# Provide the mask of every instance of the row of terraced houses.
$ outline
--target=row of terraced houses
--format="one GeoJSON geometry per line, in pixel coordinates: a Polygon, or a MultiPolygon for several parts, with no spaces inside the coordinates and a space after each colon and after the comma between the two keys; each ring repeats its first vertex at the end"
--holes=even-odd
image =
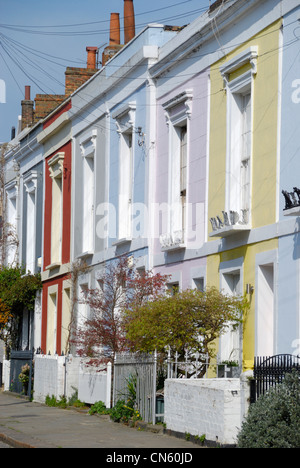
{"type": "MultiPolygon", "coordinates": [[[[241,327],[221,337],[218,344],[218,359],[238,361],[241,373],[253,368],[254,356],[271,356],[277,354],[300,354],[300,191],[299,129],[300,125],[300,0],[216,0],[205,13],[183,28],[151,23],[136,35],[132,10],[131,24],[125,24],[125,44],[120,43],[119,15],[111,14],[111,44],[103,51],[101,68],[97,68],[97,48],[87,46],[88,60],[86,69],[66,68],[66,94],[62,96],[37,95],[34,103],[27,86],[20,129],[5,153],[6,168],[7,220],[15,227],[19,240],[19,249],[8,248],[6,261],[24,263],[29,272],[41,271],[43,287],[33,314],[23,314],[22,346],[40,348],[47,354],[65,353],[72,298],[69,276],[71,264],[82,259],[91,269],[78,277],[78,292],[95,287],[105,265],[123,254],[133,255],[138,268],[170,275],[170,287],[176,286],[180,289],[214,286],[228,294],[248,294],[250,308],[241,327]]],[[[84,304],[78,304],[78,323],[87,317],[88,311],[84,304]]]]}

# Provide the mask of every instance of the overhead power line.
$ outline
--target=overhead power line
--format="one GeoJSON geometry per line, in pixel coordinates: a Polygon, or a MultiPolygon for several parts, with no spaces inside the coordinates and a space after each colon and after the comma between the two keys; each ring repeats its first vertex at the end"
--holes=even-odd
{"type": "MultiPolygon", "coordinates": [[[[90,22],[78,23],[73,23],[58,25],[31,25],[1,24],[0,22],[0,28],[1,26],[6,27],[17,27],[40,28],[60,28],[80,26],[85,26],[95,24],[103,24],[108,23],[110,22],[109,18],[108,20],[103,20],[90,22]]],[[[185,0],[185,1],[170,5],[160,8],[140,13],[136,13],[135,16],[144,16],[148,14],[164,10],[175,7],[180,5],[181,6],[187,3],[189,3],[193,0],[185,0]]],[[[126,17],[122,17],[123,20],[126,17]]]]}
{"type": "MultiPolygon", "coordinates": [[[[21,32],[27,34],[47,36],[72,37],[79,36],[100,35],[109,34],[110,29],[102,29],[77,31],[63,31],[59,32],[55,31],[44,31],[38,30],[26,29],[26,27],[8,26],[0,24],[0,28],[1,28],[16,32],[21,32]]],[[[188,12],[162,18],[151,20],[151,23],[156,22],[161,22],[165,24],[168,22],[174,21],[186,18],[204,12],[207,8],[199,8],[197,9],[188,11],[188,12]]],[[[148,26],[149,20],[147,22],[136,24],[136,28],[148,26]]]]}

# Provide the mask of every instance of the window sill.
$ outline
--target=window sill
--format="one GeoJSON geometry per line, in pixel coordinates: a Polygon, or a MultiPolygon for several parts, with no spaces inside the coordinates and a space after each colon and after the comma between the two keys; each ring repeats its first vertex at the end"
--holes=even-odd
{"type": "Polygon", "coordinates": [[[283,211],[283,215],[286,216],[300,216],[300,206],[298,206],[296,207],[290,208],[283,211]]]}
{"type": "Polygon", "coordinates": [[[45,271],[46,270],[52,271],[53,270],[61,267],[61,262],[56,262],[54,263],[53,263],[45,267],[45,271]]]}
{"type": "Polygon", "coordinates": [[[245,225],[239,224],[241,225],[236,224],[238,225],[234,225],[226,226],[220,229],[214,231],[209,234],[209,237],[221,237],[223,238],[228,237],[241,232],[246,232],[251,230],[251,229],[250,225],[245,225]]]}
{"type": "Polygon", "coordinates": [[[119,239],[112,243],[112,246],[117,246],[117,247],[127,243],[130,243],[132,240],[132,238],[123,238],[119,239]]]}
{"type": "Polygon", "coordinates": [[[160,237],[161,251],[164,252],[168,252],[185,249],[186,247],[184,240],[184,236],[182,231],[179,231],[173,234],[174,235],[168,234],[163,235],[160,237]]]}
{"type": "Polygon", "coordinates": [[[181,250],[186,248],[185,244],[174,244],[172,245],[163,247],[162,245],[161,250],[163,252],[170,252],[178,250],[181,250]]]}
{"type": "Polygon", "coordinates": [[[86,251],[78,255],[77,256],[78,259],[85,259],[94,255],[94,252],[92,251],[86,251]]]}

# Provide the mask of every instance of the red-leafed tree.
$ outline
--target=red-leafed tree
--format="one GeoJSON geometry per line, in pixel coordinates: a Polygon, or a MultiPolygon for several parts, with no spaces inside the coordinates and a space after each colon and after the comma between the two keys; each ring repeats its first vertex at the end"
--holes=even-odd
{"type": "Polygon", "coordinates": [[[137,269],[132,257],[123,256],[115,261],[111,261],[105,265],[102,275],[98,278],[99,288],[86,290],[83,298],[78,299],[89,306],[89,317],[80,328],[76,330],[74,339],[72,341],[76,346],[77,354],[82,357],[89,358],[88,364],[98,366],[109,362],[113,364],[116,353],[125,351],[130,348],[125,331],[125,311],[134,307],[142,306],[145,302],[154,300],[165,292],[168,276],[137,269]]]}

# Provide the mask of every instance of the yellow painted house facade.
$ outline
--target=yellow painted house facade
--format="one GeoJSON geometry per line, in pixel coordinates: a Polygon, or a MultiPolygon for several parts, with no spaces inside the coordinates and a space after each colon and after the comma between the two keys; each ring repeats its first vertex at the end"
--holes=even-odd
{"type": "Polygon", "coordinates": [[[222,59],[212,64],[210,71],[210,112],[208,198],[208,242],[212,243],[211,253],[207,258],[207,285],[217,287],[229,294],[247,294],[250,303],[250,307],[239,330],[232,330],[220,339],[218,352],[220,361],[238,361],[244,370],[252,368],[254,355],[273,355],[275,351],[274,333],[275,321],[278,244],[276,225],[279,216],[278,163],[281,38],[282,19],[276,21],[226,54],[226,49],[222,59]]]}

